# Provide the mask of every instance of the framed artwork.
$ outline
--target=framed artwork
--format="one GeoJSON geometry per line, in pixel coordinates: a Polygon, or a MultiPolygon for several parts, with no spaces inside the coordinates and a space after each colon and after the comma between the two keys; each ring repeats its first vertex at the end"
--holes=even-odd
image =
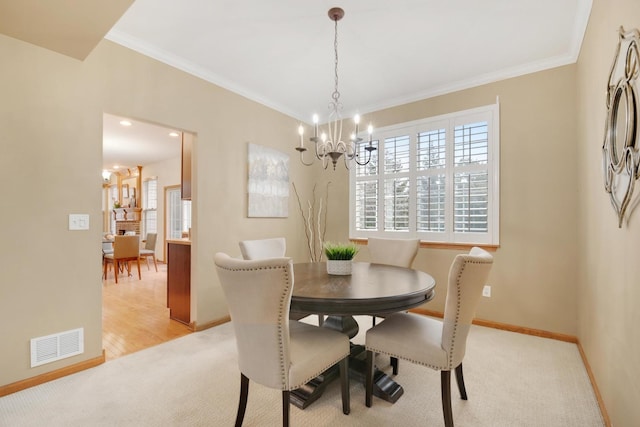
{"type": "Polygon", "coordinates": [[[288,217],[289,179],[289,155],[280,151],[260,145],[248,143],[248,217],[288,217]]]}
{"type": "Polygon", "coordinates": [[[129,185],[127,184],[123,184],[122,187],[122,195],[123,199],[129,198],[129,185]]]}

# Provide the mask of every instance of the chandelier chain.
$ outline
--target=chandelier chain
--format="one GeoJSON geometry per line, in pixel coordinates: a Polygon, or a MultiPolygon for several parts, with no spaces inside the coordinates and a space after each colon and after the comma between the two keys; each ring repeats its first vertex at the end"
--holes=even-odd
{"type": "Polygon", "coordinates": [[[335,88],[332,97],[335,103],[338,104],[338,99],[339,101],[340,94],[338,90],[338,19],[334,19],[335,25],[334,48],[335,59],[334,63],[335,65],[334,69],[335,75],[335,88]]]}

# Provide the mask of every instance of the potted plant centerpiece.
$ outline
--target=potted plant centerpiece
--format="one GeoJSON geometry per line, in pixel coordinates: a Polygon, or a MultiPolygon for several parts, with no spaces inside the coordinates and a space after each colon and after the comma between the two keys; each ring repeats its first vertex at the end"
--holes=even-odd
{"type": "Polygon", "coordinates": [[[335,243],[327,242],[324,246],[324,251],[327,258],[327,273],[333,275],[347,275],[351,274],[352,268],[352,260],[359,250],[357,245],[353,243],[335,243]]]}

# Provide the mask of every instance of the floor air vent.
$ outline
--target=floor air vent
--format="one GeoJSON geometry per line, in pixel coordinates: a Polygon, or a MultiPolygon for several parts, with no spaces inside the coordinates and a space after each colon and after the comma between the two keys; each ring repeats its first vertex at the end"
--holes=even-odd
{"type": "Polygon", "coordinates": [[[84,352],[84,343],[83,328],[77,329],[41,337],[31,339],[31,367],[34,367],[80,354],[84,352]]]}

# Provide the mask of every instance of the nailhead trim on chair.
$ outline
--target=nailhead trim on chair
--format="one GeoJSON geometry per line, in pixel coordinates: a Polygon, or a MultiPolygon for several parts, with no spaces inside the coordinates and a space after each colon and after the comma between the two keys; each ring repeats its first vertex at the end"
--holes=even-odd
{"type": "Polygon", "coordinates": [[[457,329],[458,322],[460,317],[461,295],[460,282],[461,277],[467,264],[466,260],[464,264],[460,270],[457,277],[456,282],[457,292],[456,313],[454,325],[451,342],[451,347],[448,352],[448,365],[447,369],[451,369],[453,364],[453,360],[454,346],[457,329]]]}
{"type": "MultiPolygon", "coordinates": [[[[454,346],[451,347],[448,352],[448,366],[438,366],[411,359],[405,357],[385,350],[381,350],[367,346],[366,349],[375,353],[379,353],[405,360],[420,365],[428,367],[435,370],[449,370],[453,369],[453,360],[454,346]]],[[[460,280],[465,268],[467,264],[484,264],[489,262],[479,261],[472,261],[466,260],[464,265],[458,274],[456,285],[458,289],[457,296],[455,326],[452,335],[452,343],[455,342],[455,338],[460,314],[461,298],[460,280]]]]}
{"type": "Polygon", "coordinates": [[[463,267],[459,271],[456,281],[457,292],[456,313],[454,327],[452,334],[452,339],[451,341],[452,345],[448,352],[448,358],[449,358],[447,370],[450,370],[454,368],[453,363],[454,345],[460,316],[461,300],[461,296],[462,290],[460,286],[460,281],[463,274],[464,270],[468,264],[485,264],[488,262],[478,261],[465,260],[463,267]]]}
{"type": "MultiPolygon", "coordinates": [[[[286,302],[286,296],[291,286],[291,279],[289,275],[287,275],[286,280],[287,284],[280,298],[280,306],[278,314],[278,339],[280,350],[281,378],[282,380],[282,390],[289,391],[298,388],[302,385],[307,383],[317,377],[331,367],[342,360],[341,358],[327,365],[300,383],[294,386],[287,385],[286,370],[284,359],[284,344],[282,324],[283,324],[283,319],[288,321],[288,313],[285,314],[283,310],[284,303],[286,302]]],[[[283,265],[276,267],[263,267],[247,269],[248,268],[229,268],[219,267],[229,271],[249,271],[266,270],[281,269],[286,275],[286,269],[283,265]]]]}
{"type": "Polygon", "coordinates": [[[280,351],[280,358],[282,390],[288,390],[287,379],[285,374],[286,370],[284,358],[284,345],[282,324],[283,318],[283,305],[286,300],[286,296],[291,286],[290,277],[286,273],[286,268],[283,266],[276,266],[278,267],[268,266],[270,267],[248,268],[232,268],[218,267],[230,271],[248,271],[271,270],[282,270],[286,277],[287,286],[283,288],[283,292],[280,297],[280,300],[278,316],[278,340],[280,351]]]}
{"type": "MultiPolygon", "coordinates": [[[[284,353],[284,340],[283,335],[284,333],[282,325],[284,315],[283,310],[283,305],[286,300],[286,296],[291,286],[290,276],[286,273],[286,269],[281,268],[285,274],[285,280],[287,285],[284,289],[280,299],[278,318],[278,338],[280,350],[280,363],[281,367],[282,389],[287,391],[288,387],[288,379],[286,374],[287,370],[285,366],[284,353]]],[[[288,315],[286,317],[288,320],[288,315]]]]}

